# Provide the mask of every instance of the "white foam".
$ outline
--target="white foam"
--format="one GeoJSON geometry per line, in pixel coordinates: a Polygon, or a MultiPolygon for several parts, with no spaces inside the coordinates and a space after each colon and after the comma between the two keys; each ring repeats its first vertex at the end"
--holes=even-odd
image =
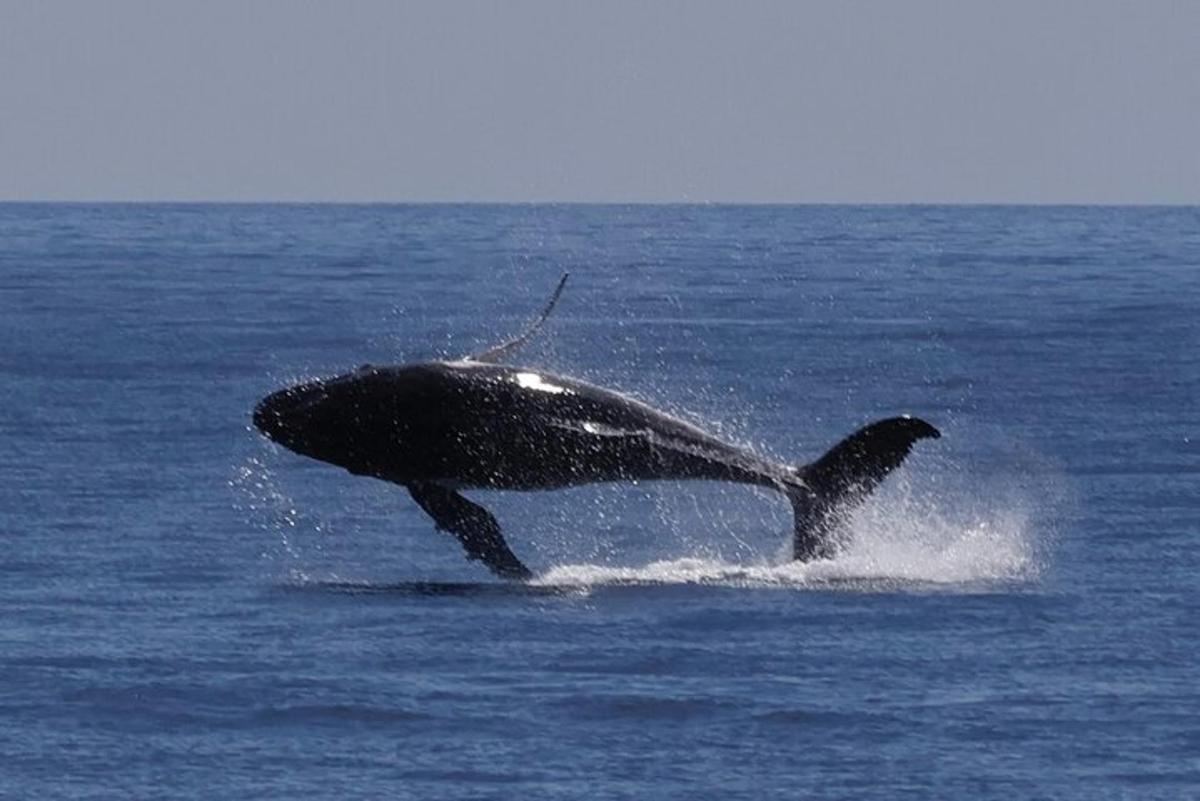
{"type": "Polygon", "coordinates": [[[1035,580],[1041,571],[1034,521],[1026,505],[1008,495],[1003,502],[940,503],[932,495],[913,492],[907,484],[900,483],[893,491],[874,498],[852,518],[844,545],[836,558],[805,563],[792,562],[785,553],[760,563],[734,564],[720,559],[689,557],[655,561],[639,567],[617,567],[588,564],[568,564],[552,567],[534,581],[542,585],[586,586],[612,584],[706,584],[736,586],[808,587],[847,583],[879,588],[907,584],[976,588],[982,584],[1035,580]]]}

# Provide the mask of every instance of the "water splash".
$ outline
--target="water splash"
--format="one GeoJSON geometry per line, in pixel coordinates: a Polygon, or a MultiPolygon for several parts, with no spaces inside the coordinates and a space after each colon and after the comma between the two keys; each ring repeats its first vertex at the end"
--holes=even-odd
{"type": "Polygon", "coordinates": [[[983,491],[959,495],[938,488],[938,481],[919,486],[901,477],[891,487],[878,493],[852,517],[841,552],[833,559],[796,563],[784,552],[749,563],[734,564],[722,558],[696,557],[657,560],[636,568],[586,564],[556,565],[535,580],[540,585],[583,586],[622,584],[699,584],[744,587],[783,587],[806,588],[842,585],[868,589],[893,589],[898,585],[977,590],[983,586],[1035,581],[1045,568],[1046,529],[1041,526],[1042,513],[1021,488],[992,486],[983,491]]]}
{"type": "Polygon", "coordinates": [[[271,469],[263,458],[251,455],[236,469],[228,484],[234,492],[237,505],[254,528],[275,534],[274,547],[263,551],[262,558],[285,562],[289,579],[304,581],[310,578],[303,567],[304,558],[296,541],[295,533],[302,524],[308,524],[318,531],[323,530],[320,521],[308,521],[297,508],[295,502],[279,486],[271,469]]]}
{"type": "MultiPolygon", "coordinates": [[[[1052,520],[1067,496],[1062,470],[1021,446],[1009,443],[990,450],[985,458],[917,454],[854,514],[837,557],[804,564],[789,560],[791,512],[775,493],[730,484],[649,482],[641,486],[599,487],[544,494],[499,493],[485,500],[512,532],[518,552],[543,565],[534,586],[574,588],[637,584],[688,584],[745,587],[892,589],[898,586],[966,591],[1038,581],[1045,569],[1054,535],[1052,520]],[[579,527],[582,508],[592,524],[579,527]]],[[[419,578],[485,578],[478,568],[462,562],[456,548],[429,538],[426,521],[409,533],[415,546],[405,549],[394,531],[397,500],[392,488],[358,483],[328,484],[313,508],[334,510],[332,518],[305,513],[272,468],[271,452],[248,456],[229,482],[249,523],[272,536],[262,555],[289,581],[419,578]]]]}

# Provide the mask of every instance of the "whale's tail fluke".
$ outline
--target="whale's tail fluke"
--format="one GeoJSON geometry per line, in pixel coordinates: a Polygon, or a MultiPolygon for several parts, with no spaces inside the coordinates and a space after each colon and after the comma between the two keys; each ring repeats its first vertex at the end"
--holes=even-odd
{"type": "Polygon", "coordinates": [[[867,425],[841,441],[818,460],[800,469],[799,476],[803,482],[786,487],[786,492],[794,510],[794,559],[802,561],[832,557],[836,549],[838,529],[852,510],[865,499],[886,476],[904,461],[916,440],[940,437],[940,432],[930,424],[918,418],[905,416],[887,419],[867,425]]]}

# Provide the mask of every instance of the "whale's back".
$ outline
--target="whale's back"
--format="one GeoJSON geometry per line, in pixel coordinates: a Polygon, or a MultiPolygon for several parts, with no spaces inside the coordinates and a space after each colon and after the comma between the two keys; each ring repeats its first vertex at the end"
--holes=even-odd
{"type": "Polygon", "coordinates": [[[401,484],[419,478],[465,487],[477,486],[504,489],[546,489],[594,482],[642,479],[704,478],[764,483],[782,469],[697,427],[629,396],[583,382],[538,370],[470,362],[435,362],[378,369],[383,392],[405,397],[411,438],[404,454],[409,461],[389,477],[401,484]]]}

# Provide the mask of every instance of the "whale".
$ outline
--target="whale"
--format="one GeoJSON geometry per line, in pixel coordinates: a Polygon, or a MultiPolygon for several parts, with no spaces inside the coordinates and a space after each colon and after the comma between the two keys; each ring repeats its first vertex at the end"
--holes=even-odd
{"type": "Polygon", "coordinates": [[[796,466],[769,459],[622,392],[543,370],[499,363],[536,333],[556,304],[566,280],[564,275],[543,313],[521,336],[478,355],[456,359],[380,366],[367,364],[339,375],[303,381],[266,395],[253,409],[252,423],[268,439],[295,453],[404,488],[435,525],[458,540],[469,559],[478,560],[502,579],[528,580],[534,575],[510,549],[493,514],[462,494],[471,490],[541,491],[612,482],[702,480],[738,483],[779,491],[793,509],[792,557],[803,562],[834,557],[841,543],[849,514],[907,457],[916,441],[941,435],[931,423],[905,414],[870,423],[841,440],[812,463],[796,466]]]}

